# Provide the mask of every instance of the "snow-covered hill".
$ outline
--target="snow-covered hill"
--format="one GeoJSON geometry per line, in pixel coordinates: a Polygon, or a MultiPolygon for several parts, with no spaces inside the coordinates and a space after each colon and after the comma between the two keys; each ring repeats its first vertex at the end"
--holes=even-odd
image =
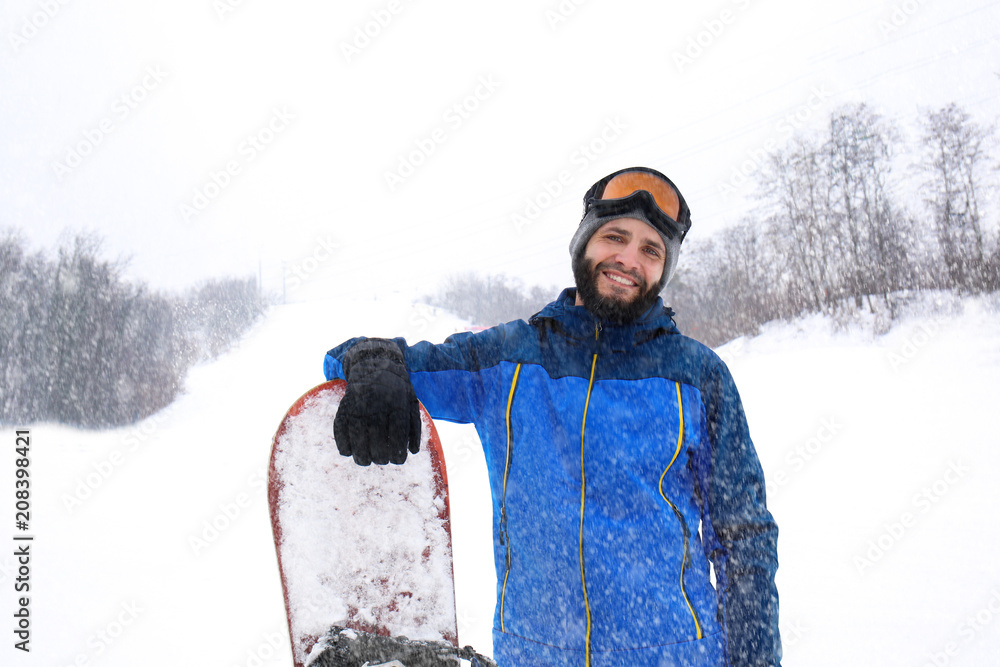
{"type": "MultiPolygon", "coordinates": [[[[1000,522],[992,515],[1000,500],[995,474],[1000,462],[995,414],[1000,404],[1000,311],[997,298],[959,301],[940,294],[878,338],[857,325],[837,332],[829,320],[817,317],[769,328],[758,338],[734,341],[720,350],[736,377],[769,485],[769,504],[781,527],[779,584],[786,665],[992,665],[1000,653],[1000,522]]],[[[396,335],[437,340],[465,327],[462,321],[400,297],[361,301],[313,302],[277,307],[235,352],[191,372],[185,395],[166,411],[132,428],[92,433],[47,424],[31,426],[31,654],[7,647],[0,650],[3,665],[151,666],[204,665],[235,667],[288,666],[290,658],[264,488],[271,434],[295,397],[321,380],[323,351],[352,335],[396,335]]],[[[471,427],[440,423],[451,479],[461,641],[488,652],[493,601],[489,500],[482,455],[471,427]]],[[[16,610],[14,546],[0,550],[0,610],[8,618],[16,610]]],[[[0,485],[13,490],[15,428],[4,426],[9,454],[0,463],[0,485]]],[[[13,537],[14,498],[9,492],[7,510],[13,537]]]]}

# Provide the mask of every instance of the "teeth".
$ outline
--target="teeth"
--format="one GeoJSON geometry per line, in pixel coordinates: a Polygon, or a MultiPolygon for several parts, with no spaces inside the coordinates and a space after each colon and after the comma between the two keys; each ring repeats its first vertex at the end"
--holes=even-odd
{"type": "Polygon", "coordinates": [[[609,279],[626,286],[635,286],[636,284],[635,282],[625,278],[616,275],[610,274],[605,274],[609,279]]]}

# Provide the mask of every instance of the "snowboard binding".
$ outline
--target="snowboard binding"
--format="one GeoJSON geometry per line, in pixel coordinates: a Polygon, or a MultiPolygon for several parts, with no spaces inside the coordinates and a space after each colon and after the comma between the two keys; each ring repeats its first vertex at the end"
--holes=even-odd
{"type": "Polygon", "coordinates": [[[307,662],[307,667],[459,667],[468,665],[472,667],[497,667],[493,660],[479,654],[470,646],[459,648],[446,641],[411,640],[404,636],[390,637],[379,635],[334,625],[313,649],[314,658],[307,662]]]}

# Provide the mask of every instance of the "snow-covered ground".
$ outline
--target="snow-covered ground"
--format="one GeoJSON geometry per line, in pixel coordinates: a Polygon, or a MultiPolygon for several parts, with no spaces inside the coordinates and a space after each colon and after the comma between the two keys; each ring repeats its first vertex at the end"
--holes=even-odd
{"type": "MultiPolygon", "coordinates": [[[[1000,306],[996,298],[959,300],[942,294],[926,299],[882,337],[862,324],[839,328],[820,316],[769,327],[757,338],[734,341],[720,350],[735,375],[769,484],[769,504],[781,528],[779,584],[786,667],[797,665],[993,665],[1000,654],[1000,523],[992,513],[1000,504],[995,472],[1000,466],[1000,443],[993,420],[1000,405],[1000,306]]],[[[235,351],[190,373],[185,396],[161,414],[128,428],[94,433],[50,425],[31,426],[31,654],[16,650],[10,629],[0,654],[3,665],[265,667],[291,664],[264,486],[271,436],[289,404],[320,380],[323,351],[351,335],[401,335],[438,340],[466,325],[448,314],[392,297],[278,306],[235,351]]],[[[481,452],[471,427],[440,423],[451,484],[461,641],[489,652],[494,585],[490,544],[489,498],[481,452]]],[[[14,556],[14,425],[3,426],[8,454],[0,459],[0,483],[11,522],[0,557],[0,611],[12,629],[18,564],[14,556]]]]}

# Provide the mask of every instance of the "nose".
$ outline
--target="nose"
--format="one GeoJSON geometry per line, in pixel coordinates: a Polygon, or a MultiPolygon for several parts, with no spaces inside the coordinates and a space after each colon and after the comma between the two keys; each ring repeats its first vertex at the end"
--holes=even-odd
{"type": "Polygon", "coordinates": [[[615,258],[619,263],[625,266],[628,270],[633,271],[639,270],[641,266],[640,259],[640,244],[635,241],[631,241],[619,250],[615,258]]]}

